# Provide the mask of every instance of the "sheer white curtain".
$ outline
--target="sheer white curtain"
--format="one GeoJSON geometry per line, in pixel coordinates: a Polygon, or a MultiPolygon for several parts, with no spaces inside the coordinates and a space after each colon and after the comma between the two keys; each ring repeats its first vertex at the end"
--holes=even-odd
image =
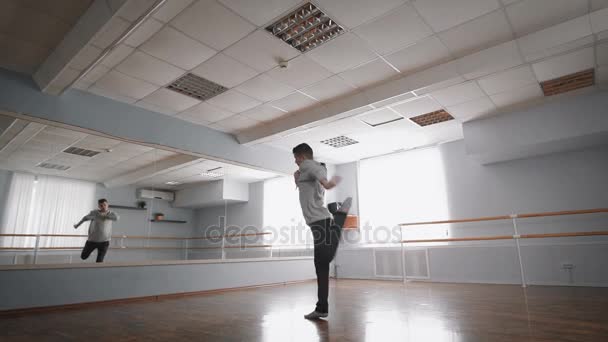
{"type": "Polygon", "coordinates": [[[298,189],[296,188],[293,177],[281,177],[264,181],[263,219],[265,230],[273,232],[272,236],[266,236],[265,243],[286,246],[303,245],[312,243],[312,236],[309,229],[306,225],[301,209],[299,201],[298,189]]]}
{"type": "MultiPolygon", "coordinates": [[[[87,234],[86,223],[77,232],[73,228],[73,224],[77,222],[91,210],[95,208],[95,183],[56,177],[44,176],[38,176],[36,183],[33,175],[14,173],[7,201],[7,209],[2,224],[3,234],[87,234]]],[[[83,242],[82,238],[49,238],[40,239],[40,247],[55,247],[79,245],[83,242]]],[[[4,242],[11,244],[5,247],[33,247],[35,238],[15,238],[4,242]]]]}
{"type": "MultiPolygon", "coordinates": [[[[395,242],[400,239],[398,223],[438,220],[447,218],[449,209],[443,163],[438,148],[427,148],[360,161],[359,187],[361,223],[369,228],[370,232],[366,237],[367,243],[382,242],[395,242]],[[391,234],[385,233],[391,230],[391,234]]],[[[403,228],[403,239],[445,238],[448,233],[448,226],[436,225],[438,226],[416,226],[403,228]]]]}

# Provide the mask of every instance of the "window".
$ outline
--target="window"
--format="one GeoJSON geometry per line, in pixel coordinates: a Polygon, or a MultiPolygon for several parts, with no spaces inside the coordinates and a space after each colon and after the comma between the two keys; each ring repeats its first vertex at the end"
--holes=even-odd
{"type": "MultiPolygon", "coordinates": [[[[359,179],[360,211],[362,225],[368,232],[362,231],[363,242],[371,243],[396,242],[400,241],[399,223],[427,221],[448,218],[448,203],[443,165],[438,148],[428,148],[360,161],[359,179]]],[[[404,239],[423,239],[446,238],[448,234],[448,229],[445,225],[408,226],[402,229],[404,239]]]]}
{"type": "MultiPolygon", "coordinates": [[[[48,176],[37,176],[21,173],[13,173],[4,213],[1,229],[3,234],[87,234],[86,227],[76,232],[72,226],[95,207],[95,183],[48,176]]],[[[41,237],[39,247],[56,247],[71,246],[82,243],[82,238],[63,238],[41,237]]],[[[4,237],[0,240],[3,247],[34,247],[36,238],[28,237],[4,237]]]]}
{"type": "Polygon", "coordinates": [[[294,182],[293,177],[281,177],[264,181],[264,193],[263,216],[264,230],[272,233],[272,235],[266,235],[266,239],[265,243],[282,246],[304,247],[304,245],[312,243],[312,237],[303,217],[299,201],[298,191],[294,182]]]}

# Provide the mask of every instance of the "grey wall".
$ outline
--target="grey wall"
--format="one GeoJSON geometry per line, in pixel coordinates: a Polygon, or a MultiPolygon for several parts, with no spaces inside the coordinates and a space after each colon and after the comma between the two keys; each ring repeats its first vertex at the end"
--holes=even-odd
{"type": "MultiPolygon", "coordinates": [[[[573,152],[569,152],[484,166],[466,156],[463,140],[438,146],[444,166],[449,217],[437,217],[436,219],[452,219],[534,212],[554,211],[608,207],[608,183],[605,176],[608,172],[608,147],[604,146],[573,152]]],[[[608,239],[600,237],[561,239],[522,240],[522,257],[528,283],[543,284],[608,286],[608,239]],[[576,266],[572,272],[562,268],[564,263],[571,263],[576,266]]],[[[461,282],[520,283],[519,267],[514,241],[504,242],[456,243],[428,248],[431,277],[431,281],[461,282]]],[[[586,215],[518,220],[519,233],[537,233],[604,230],[608,222],[608,215],[603,214],[586,215]]],[[[451,237],[505,235],[514,234],[510,221],[453,225],[448,227],[451,237]]],[[[345,244],[338,256],[340,275],[344,277],[373,278],[373,258],[369,258],[366,267],[357,258],[358,268],[351,265],[353,258],[344,256],[354,246],[345,244]],[[367,270],[348,273],[351,269],[367,270]]]]}
{"type": "Polygon", "coordinates": [[[5,310],[70,304],[189,292],[278,283],[314,279],[315,275],[313,263],[308,259],[281,259],[278,260],[172,265],[161,265],[118,267],[110,267],[106,266],[87,268],[15,270],[5,270],[0,272],[0,310],[5,310]]]}

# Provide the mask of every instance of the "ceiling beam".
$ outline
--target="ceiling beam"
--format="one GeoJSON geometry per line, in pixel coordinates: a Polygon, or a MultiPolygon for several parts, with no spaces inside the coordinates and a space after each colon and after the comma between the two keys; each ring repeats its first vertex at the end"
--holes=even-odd
{"type": "Polygon", "coordinates": [[[91,5],[53,51],[40,66],[37,71],[33,74],[33,78],[43,92],[55,95],[59,95],[87,72],[115,47],[115,43],[120,40],[139,25],[149,13],[165,0],[147,1],[136,1],[116,0],[112,1],[100,0],[94,0],[91,5]],[[137,18],[133,19],[133,13],[142,15],[137,18]]]}
{"type": "Polygon", "coordinates": [[[110,188],[124,186],[136,183],[155,176],[162,174],[187,166],[194,161],[198,161],[200,158],[193,156],[183,154],[161,160],[153,163],[145,167],[140,168],[135,171],[127,173],[109,180],[103,182],[106,187],[110,188]]]}

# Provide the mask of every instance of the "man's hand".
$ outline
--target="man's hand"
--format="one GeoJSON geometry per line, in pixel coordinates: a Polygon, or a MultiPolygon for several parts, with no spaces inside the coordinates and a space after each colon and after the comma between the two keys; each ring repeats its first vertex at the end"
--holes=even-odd
{"type": "Polygon", "coordinates": [[[79,227],[80,223],[75,224],[73,225],[74,229],[77,229],[79,227]]]}
{"type": "Polygon", "coordinates": [[[339,176],[334,176],[328,181],[325,179],[319,181],[323,187],[327,190],[329,190],[333,188],[338,184],[341,182],[342,178],[339,176]]]}

